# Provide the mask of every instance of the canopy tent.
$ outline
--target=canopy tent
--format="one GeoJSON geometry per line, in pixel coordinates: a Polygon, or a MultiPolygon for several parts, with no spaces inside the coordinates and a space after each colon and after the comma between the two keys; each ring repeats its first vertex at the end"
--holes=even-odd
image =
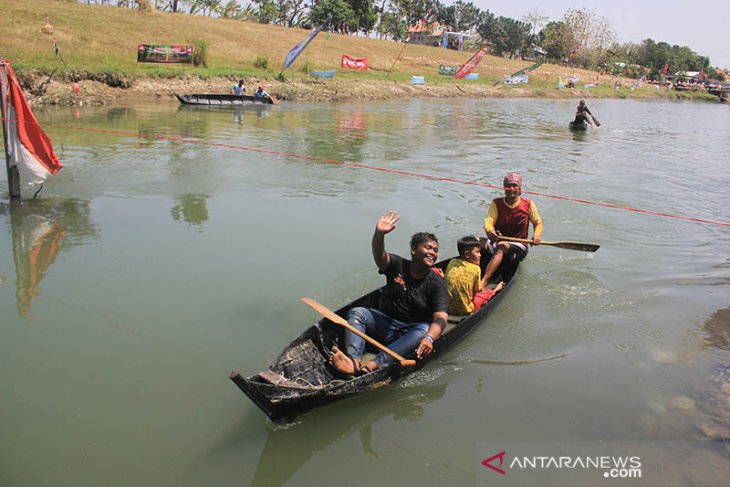
{"type": "Polygon", "coordinates": [[[441,47],[446,48],[450,48],[451,45],[456,46],[452,48],[461,51],[463,47],[463,42],[464,34],[461,32],[444,32],[442,38],[441,47]]]}

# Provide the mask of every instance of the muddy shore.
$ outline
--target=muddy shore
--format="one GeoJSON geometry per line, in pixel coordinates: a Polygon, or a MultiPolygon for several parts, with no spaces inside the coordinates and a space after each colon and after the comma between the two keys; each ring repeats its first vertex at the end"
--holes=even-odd
{"type": "MultiPolygon", "coordinates": [[[[512,97],[568,98],[584,97],[589,98],[595,95],[585,90],[558,90],[551,86],[526,88],[489,84],[460,84],[446,83],[415,85],[400,81],[378,80],[345,80],[289,79],[282,81],[243,78],[251,94],[260,83],[281,101],[303,101],[332,102],[356,100],[383,100],[407,97],[451,98],[456,97],[474,98],[487,97],[501,98],[512,97]]],[[[209,93],[227,93],[236,80],[225,77],[213,78],[185,77],[165,79],[156,78],[128,77],[121,75],[82,75],[52,76],[49,81],[48,74],[25,72],[16,74],[31,105],[52,105],[69,106],[106,105],[125,98],[174,98],[174,94],[209,93]]]]}

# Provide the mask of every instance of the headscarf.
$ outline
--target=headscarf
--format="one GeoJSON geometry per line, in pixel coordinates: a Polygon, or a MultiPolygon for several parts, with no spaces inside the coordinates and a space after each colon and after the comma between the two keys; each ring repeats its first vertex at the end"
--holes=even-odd
{"type": "Polygon", "coordinates": [[[522,186],[522,177],[517,173],[511,172],[506,175],[503,182],[503,186],[506,188],[510,185],[517,185],[521,190],[522,186]]]}

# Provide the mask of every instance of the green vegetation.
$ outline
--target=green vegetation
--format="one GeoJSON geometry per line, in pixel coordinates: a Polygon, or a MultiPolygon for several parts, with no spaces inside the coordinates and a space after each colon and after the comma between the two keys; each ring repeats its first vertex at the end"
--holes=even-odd
{"type": "Polygon", "coordinates": [[[193,66],[208,68],[208,64],[207,51],[208,45],[206,41],[198,41],[194,43],[193,58],[193,66]]]}

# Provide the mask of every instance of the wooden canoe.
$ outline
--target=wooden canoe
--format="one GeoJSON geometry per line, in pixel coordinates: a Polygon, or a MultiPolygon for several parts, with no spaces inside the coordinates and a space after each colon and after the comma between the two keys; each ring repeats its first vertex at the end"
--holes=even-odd
{"type": "Polygon", "coordinates": [[[195,94],[185,95],[175,94],[176,98],[184,105],[208,106],[213,107],[225,107],[249,105],[260,105],[273,104],[272,98],[266,97],[256,97],[249,95],[217,94],[195,94]]]}
{"type": "Polygon", "coordinates": [[[573,131],[586,131],[590,129],[591,127],[589,123],[585,120],[582,120],[582,121],[576,124],[575,121],[570,121],[569,124],[569,129],[573,131]]]}
{"type": "MultiPolygon", "coordinates": [[[[452,347],[486,320],[488,316],[512,286],[518,269],[502,267],[499,279],[506,283],[505,288],[498,293],[477,312],[465,317],[450,317],[446,331],[435,341],[433,353],[422,360],[418,360],[415,366],[403,367],[397,362],[364,375],[351,378],[344,378],[336,373],[328,363],[329,352],[334,344],[343,350],[344,328],[324,318],[308,328],[282,351],[267,369],[249,377],[244,377],[235,370],[230,372],[229,377],[273,422],[286,422],[308,410],[394,383],[420,369],[452,347]]],[[[382,287],[359,298],[335,312],[345,318],[350,308],[358,306],[376,307],[382,287]]],[[[438,268],[446,269],[449,260],[437,264],[438,268]]],[[[415,353],[405,358],[416,359],[415,353]]]]}

